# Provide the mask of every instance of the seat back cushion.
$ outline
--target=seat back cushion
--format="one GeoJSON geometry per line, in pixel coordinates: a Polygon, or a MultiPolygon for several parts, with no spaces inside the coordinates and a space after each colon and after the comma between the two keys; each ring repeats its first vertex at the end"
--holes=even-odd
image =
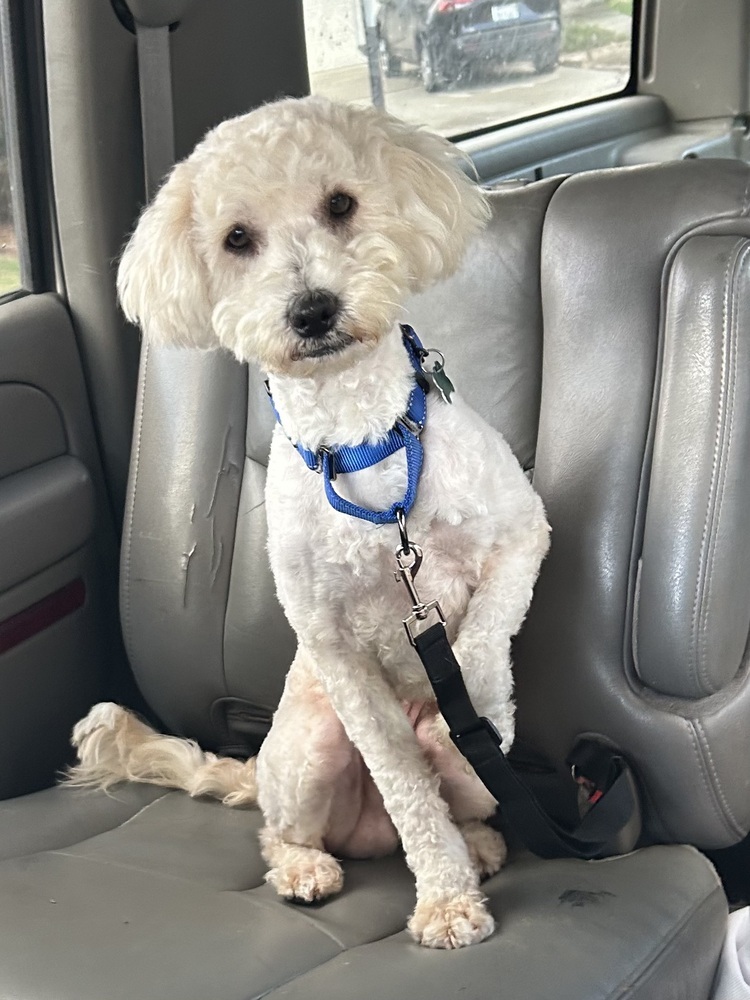
{"type": "MultiPolygon", "coordinates": [[[[121,615],[130,660],[145,698],[171,730],[197,739],[206,747],[239,754],[255,751],[269,726],[294,650],[294,640],[276,598],[266,553],[265,472],[274,419],[259,371],[240,365],[226,354],[143,346],[121,567],[121,615]]],[[[525,467],[532,465],[539,408],[542,332],[539,262],[542,228],[547,205],[562,178],[527,186],[515,186],[490,194],[494,216],[486,232],[477,240],[458,275],[408,304],[403,318],[416,328],[426,345],[444,350],[449,374],[456,385],[507,436],[525,467]]]]}
{"type": "MultiPolygon", "coordinates": [[[[443,349],[452,381],[480,412],[505,434],[545,501],[552,527],[552,547],[515,654],[520,737],[564,771],[565,755],[582,734],[605,738],[629,756],[643,785],[648,838],[716,847],[735,842],[750,829],[750,704],[745,653],[750,622],[748,366],[748,166],[734,161],[687,161],[557,178],[492,193],[493,220],[455,277],[409,303],[405,315],[427,346],[443,349]]],[[[144,351],[122,565],[122,618],[131,659],[144,695],[169,728],[226,753],[255,751],[267,731],[295,643],[277,601],[265,551],[264,470],[273,420],[260,375],[224,354],[150,348],[144,351]]]]}
{"type": "Polygon", "coordinates": [[[688,161],[579,175],[563,183],[549,204],[542,245],[543,385],[535,476],[552,524],[552,544],[517,651],[516,670],[521,736],[564,768],[565,755],[580,734],[602,736],[624,750],[635,766],[646,794],[646,819],[650,838],[718,847],[740,840],[750,827],[750,697],[746,650],[750,620],[750,287],[747,165],[731,161],[688,161]]]}

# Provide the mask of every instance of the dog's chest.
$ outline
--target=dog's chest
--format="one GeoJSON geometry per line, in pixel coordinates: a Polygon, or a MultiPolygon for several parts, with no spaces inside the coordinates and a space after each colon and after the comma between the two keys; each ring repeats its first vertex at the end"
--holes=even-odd
{"type": "MultiPolygon", "coordinates": [[[[428,696],[423,668],[406,638],[403,621],[411,612],[411,601],[402,580],[396,580],[396,550],[400,542],[396,525],[362,527],[332,520],[321,510],[315,545],[308,550],[304,569],[292,556],[293,565],[283,560],[276,573],[279,592],[288,615],[303,642],[307,628],[314,634],[324,633],[339,646],[374,654],[401,697],[412,700],[428,696]],[[329,530],[321,530],[328,520],[329,530]]],[[[420,531],[415,520],[413,531],[423,550],[423,560],[415,581],[419,594],[425,601],[438,600],[447,620],[449,637],[454,640],[478,579],[478,568],[483,561],[460,526],[436,522],[420,531]]]]}
{"type": "MultiPolygon", "coordinates": [[[[378,597],[408,611],[405,589],[393,579],[397,566],[395,555],[401,541],[396,524],[376,525],[334,510],[327,501],[320,477],[310,472],[297,460],[286,465],[283,494],[269,501],[269,532],[274,572],[281,587],[290,587],[298,594],[308,589],[321,606],[344,600],[348,605],[362,603],[362,613],[378,597]]],[[[433,513],[438,503],[426,481],[407,525],[411,540],[420,546],[424,557],[416,581],[426,589],[454,590],[457,579],[472,587],[486,544],[478,525],[456,516],[453,523],[433,513]]],[[[394,456],[371,469],[335,480],[335,488],[345,498],[370,509],[386,509],[405,492],[406,477],[401,456],[394,456]]],[[[446,498],[442,495],[441,504],[445,510],[446,498]]],[[[450,593],[444,598],[453,604],[450,593]]]]}
{"type": "MultiPolygon", "coordinates": [[[[401,625],[411,606],[404,585],[394,579],[399,534],[395,524],[377,526],[333,509],[326,498],[321,477],[310,471],[281,433],[277,432],[272,450],[267,489],[270,556],[280,599],[300,639],[307,628],[330,631],[342,640],[376,652],[383,666],[403,676],[405,665],[414,664],[415,676],[419,676],[418,664],[401,625]]],[[[528,497],[529,486],[504,440],[464,404],[450,406],[438,402],[431,407],[423,440],[425,455],[416,503],[408,519],[409,537],[423,549],[423,561],[415,582],[423,600],[438,600],[448,620],[449,635],[455,635],[470,598],[479,581],[487,555],[502,534],[511,529],[520,504],[528,497]]],[[[403,453],[397,453],[374,467],[336,480],[334,486],[342,496],[370,509],[385,509],[405,496],[406,470],[403,453]]]]}

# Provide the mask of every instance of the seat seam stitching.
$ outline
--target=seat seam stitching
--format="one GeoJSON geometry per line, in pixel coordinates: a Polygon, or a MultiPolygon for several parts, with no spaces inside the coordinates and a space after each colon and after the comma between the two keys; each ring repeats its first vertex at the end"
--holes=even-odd
{"type": "MultiPolygon", "coordinates": [[[[318,924],[308,913],[304,912],[304,907],[297,905],[294,909],[294,918],[301,920],[306,924],[329,938],[340,948],[340,953],[349,950],[348,946],[339,938],[334,934],[332,930],[318,924]]],[[[254,901],[256,905],[265,910],[272,912],[275,906],[275,903],[270,903],[261,897],[260,899],[254,901]]],[[[223,890],[243,894],[255,891],[251,889],[249,890],[223,890]]],[[[262,888],[262,884],[255,889],[262,888]]],[[[364,945],[372,942],[363,942],[364,945]]]]}
{"type": "Polygon", "coordinates": [[[705,517],[700,546],[694,597],[691,618],[690,634],[691,638],[688,666],[697,686],[704,692],[701,682],[705,683],[700,658],[700,642],[699,613],[702,606],[702,592],[705,582],[705,557],[709,526],[713,502],[722,424],[722,402],[724,397],[725,381],[726,322],[729,272],[731,265],[731,258],[725,268],[723,283],[722,322],[722,344],[719,389],[719,411],[717,415],[715,438],[705,517]]]}
{"type": "Polygon", "coordinates": [[[702,781],[709,798],[713,805],[714,812],[722,822],[724,829],[734,837],[737,833],[733,823],[720,806],[722,802],[717,797],[717,790],[709,779],[707,771],[708,765],[698,734],[696,727],[698,725],[697,720],[685,720],[688,731],[702,781]]]}
{"type": "Polygon", "coordinates": [[[720,523],[726,489],[727,473],[733,438],[737,377],[737,362],[739,333],[735,307],[737,298],[736,280],[737,272],[748,251],[747,240],[742,240],[735,246],[731,287],[727,289],[727,322],[729,326],[727,369],[728,367],[727,408],[725,415],[726,431],[726,442],[720,461],[720,488],[712,528],[708,566],[708,576],[705,598],[702,603],[700,632],[702,675],[709,691],[714,691],[717,686],[709,681],[707,663],[708,629],[716,554],[720,523]]]}
{"type": "MultiPolygon", "coordinates": [[[[152,807],[163,800],[171,793],[171,789],[165,789],[163,793],[153,800],[143,805],[140,809],[118,825],[105,832],[106,833],[121,829],[142,815],[152,807]]],[[[84,843],[85,841],[80,842],[84,843]]]]}
{"type": "Polygon", "coordinates": [[[733,824],[734,828],[733,832],[743,837],[746,832],[736,818],[723,790],[714,761],[709,742],[702,723],[698,718],[694,720],[696,733],[713,780],[712,786],[718,796],[723,807],[726,818],[733,824]]]}
{"type": "MultiPolygon", "coordinates": [[[[722,329],[722,344],[719,392],[719,411],[716,422],[716,430],[705,518],[701,539],[694,600],[691,617],[691,646],[688,667],[698,687],[705,693],[710,693],[710,687],[706,691],[706,680],[700,652],[700,618],[702,613],[706,583],[706,553],[709,542],[710,528],[714,518],[724,416],[726,404],[727,348],[726,340],[729,288],[729,275],[734,263],[733,255],[726,265],[723,282],[722,329]]],[[[742,241],[738,239],[735,249],[735,254],[742,241]]]]}
{"type": "MultiPolygon", "coordinates": [[[[2,858],[0,862],[15,860],[48,854],[64,854],[71,848],[84,844],[99,837],[109,834],[121,829],[148,809],[166,797],[170,792],[166,790],[155,799],[143,805],[134,813],[119,823],[105,828],[64,845],[59,848],[48,847],[22,854],[12,855],[2,858]]],[[[105,793],[108,797],[116,800],[116,796],[105,793]]]]}
{"type": "Polygon", "coordinates": [[[143,357],[143,371],[141,381],[142,391],[137,414],[137,432],[132,462],[132,499],[126,512],[126,535],[123,548],[122,624],[124,636],[132,643],[131,622],[131,599],[130,576],[132,556],[133,526],[135,515],[137,488],[139,478],[147,384],[147,379],[150,357],[149,341],[144,340],[142,345],[143,357]]]}
{"type": "Polygon", "coordinates": [[[51,855],[69,858],[84,862],[126,871],[136,872],[157,879],[182,883],[186,885],[194,885],[208,892],[233,892],[241,895],[261,887],[262,883],[247,889],[228,889],[220,888],[180,875],[134,864],[62,849],[58,850],[43,852],[51,855]]]}

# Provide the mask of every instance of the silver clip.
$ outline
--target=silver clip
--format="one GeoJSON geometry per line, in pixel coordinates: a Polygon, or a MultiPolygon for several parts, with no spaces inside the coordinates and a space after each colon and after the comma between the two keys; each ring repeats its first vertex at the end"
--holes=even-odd
{"type": "Polygon", "coordinates": [[[415,421],[407,415],[404,415],[397,420],[397,423],[400,424],[414,436],[419,438],[423,430],[423,426],[415,421]]]}
{"type": "Polygon", "coordinates": [[[421,547],[412,544],[408,552],[401,549],[397,551],[396,558],[398,569],[394,574],[394,578],[403,582],[409,594],[415,613],[423,604],[416,590],[414,579],[421,565],[423,557],[421,547]]]}
{"type": "Polygon", "coordinates": [[[434,601],[426,603],[421,600],[415,586],[414,580],[423,561],[423,553],[421,548],[409,540],[407,532],[404,511],[399,509],[396,513],[396,519],[400,534],[401,546],[396,552],[396,559],[398,570],[393,574],[396,581],[401,580],[406,588],[412,603],[412,613],[402,621],[411,645],[416,647],[416,639],[425,629],[420,627],[433,612],[437,617],[436,621],[445,626],[446,622],[438,602],[434,601]]]}

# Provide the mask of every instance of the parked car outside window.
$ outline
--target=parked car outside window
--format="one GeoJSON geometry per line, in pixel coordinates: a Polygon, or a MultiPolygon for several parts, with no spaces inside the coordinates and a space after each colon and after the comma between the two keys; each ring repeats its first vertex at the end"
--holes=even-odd
{"type": "Polygon", "coordinates": [[[416,0],[385,0],[381,5],[378,25],[382,72],[386,77],[399,76],[405,63],[417,66],[422,84],[428,93],[458,83],[469,82],[496,69],[518,61],[529,61],[537,73],[550,72],[558,65],[561,47],[560,0],[416,0]]]}
{"type": "Polygon", "coordinates": [[[375,104],[400,117],[453,138],[623,91],[630,80],[633,42],[633,0],[304,0],[304,16],[311,92],[354,104],[375,104]]]}

